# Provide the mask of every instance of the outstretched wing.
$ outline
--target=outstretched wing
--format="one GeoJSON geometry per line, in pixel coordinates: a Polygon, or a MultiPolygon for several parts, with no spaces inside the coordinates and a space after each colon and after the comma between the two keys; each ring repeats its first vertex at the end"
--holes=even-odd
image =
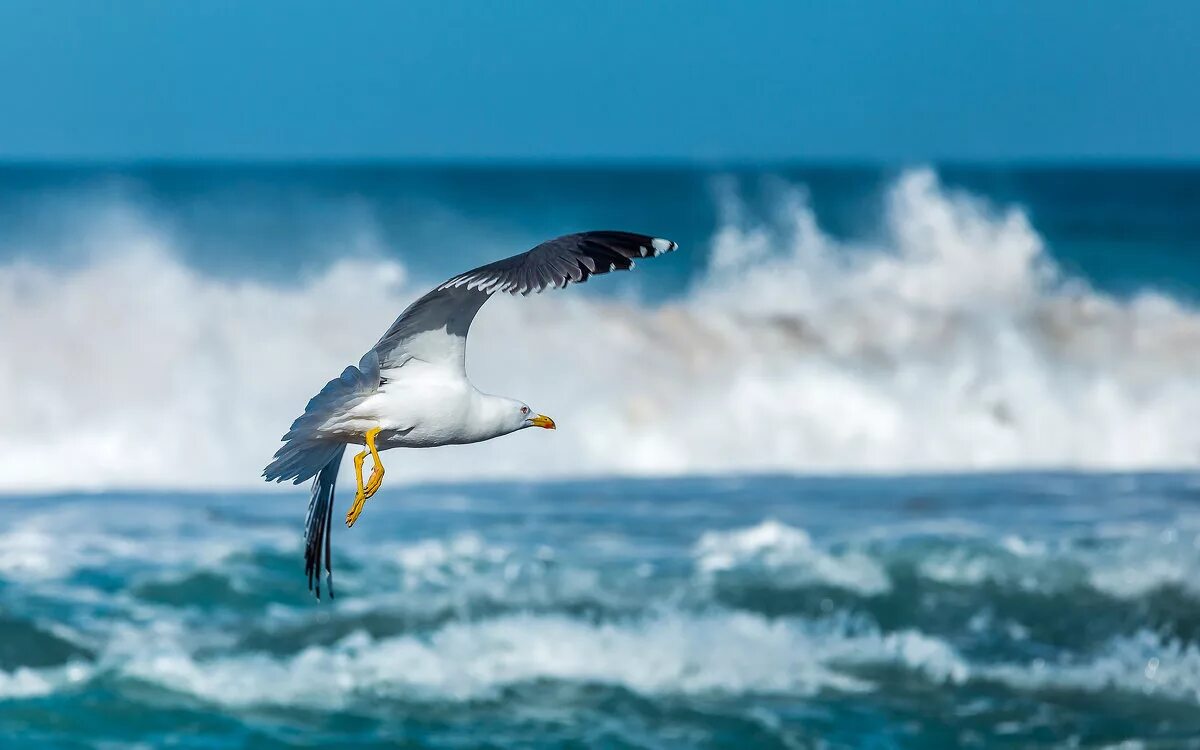
{"type": "Polygon", "coordinates": [[[655,256],[677,249],[677,243],[647,235],[614,231],[594,231],[566,235],[547,241],[524,253],[491,263],[451,278],[410,305],[396,320],[373,349],[384,372],[400,367],[413,360],[465,370],[465,344],[470,325],[479,309],[496,292],[525,295],[568,284],[585,282],[590,276],[634,268],[634,259],[655,256]]]}

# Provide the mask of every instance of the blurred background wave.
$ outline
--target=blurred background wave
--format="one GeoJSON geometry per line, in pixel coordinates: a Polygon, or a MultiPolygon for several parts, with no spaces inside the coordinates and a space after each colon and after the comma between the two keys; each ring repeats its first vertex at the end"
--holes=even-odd
{"type": "Polygon", "coordinates": [[[527,439],[425,452],[400,464],[407,478],[715,474],[745,472],[917,472],[1017,468],[1182,468],[1200,458],[1200,319],[1193,292],[1200,277],[1200,171],[1184,169],[875,169],[755,170],[330,167],[163,167],[124,170],[73,168],[0,170],[0,456],[0,487],[7,489],[250,487],[299,406],[333,374],[359,357],[409,302],[445,277],[570,230],[621,226],[677,238],[685,252],[567,294],[494,302],[480,321],[469,352],[472,376],[485,391],[518,394],[565,425],[530,468],[527,439]]]}

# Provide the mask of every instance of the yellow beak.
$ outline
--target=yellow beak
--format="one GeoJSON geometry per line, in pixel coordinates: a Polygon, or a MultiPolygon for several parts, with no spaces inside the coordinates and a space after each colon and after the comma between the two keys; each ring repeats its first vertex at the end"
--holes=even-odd
{"type": "Polygon", "coordinates": [[[534,426],[552,430],[557,428],[554,422],[550,417],[539,414],[531,419],[531,424],[534,426]]]}

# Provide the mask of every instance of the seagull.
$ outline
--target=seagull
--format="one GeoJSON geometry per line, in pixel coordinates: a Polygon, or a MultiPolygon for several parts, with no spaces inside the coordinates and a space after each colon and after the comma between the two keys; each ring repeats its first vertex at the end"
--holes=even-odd
{"type": "Polygon", "coordinates": [[[585,281],[591,276],[634,267],[634,259],[657,256],[677,249],[676,242],[647,235],[616,231],[591,231],[560,236],[521,253],[452,277],[408,306],[371,350],[313,397],[282,439],[284,443],[262,474],[267,481],[300,483],[313,479],[304,535],[306,573],[310,590],[320,599],[320,567],[324,567],[332,598],[331,528],[335,482],[346,445],[364,446],[353,459],[357,492],[344,522],[353,527],[366,503],[381,487],[385,472],[379,453],[395,447],[417,448],[480,442],[531,427],[555,429],[555,422],[519,400],[482,393],[468,379],[465,368],[466,339],[473,319],[486,301],[499,292],[522,296],[585,281]],[[364,482],[363,465],[369,455],[373,463],[370,477],[364,482]]]}

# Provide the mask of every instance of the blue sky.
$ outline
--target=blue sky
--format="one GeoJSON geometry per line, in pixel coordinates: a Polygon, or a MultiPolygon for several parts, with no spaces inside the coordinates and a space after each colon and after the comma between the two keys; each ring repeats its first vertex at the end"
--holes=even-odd
{"type": "Polygon", "coordinates": [[[6,0],[0,7],[0,158],[500,159],[827,160],[1200,159],[1200,2],[1057,1],[765,2],[527,0],[520,2],[128,0],[124,2],[6,0]]]}

